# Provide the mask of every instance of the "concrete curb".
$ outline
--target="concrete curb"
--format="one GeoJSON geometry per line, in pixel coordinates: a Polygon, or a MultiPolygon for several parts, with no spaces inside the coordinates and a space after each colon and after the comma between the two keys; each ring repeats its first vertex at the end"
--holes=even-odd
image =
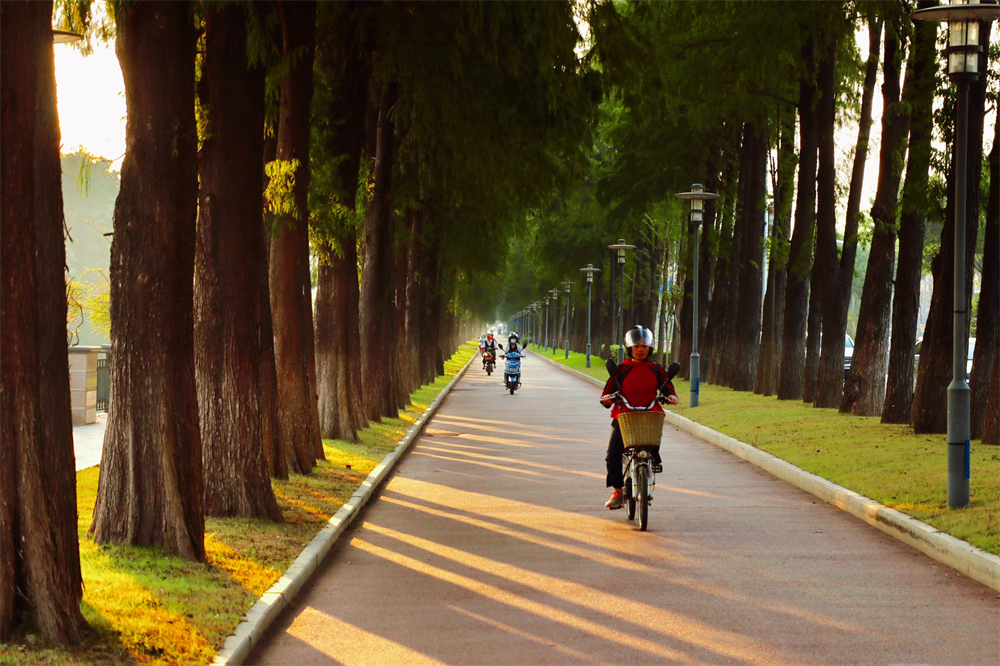
{"type": "MultiPolygon", "coordinates": [[[[848,512],[876,528],[996,591],[1000,591],[1000,558],[914,518],[803,470],[766,452],[667,410],[665,419],[674,426],[723,449],[761,468],[776,477],[812,494],[830,504],[848,512]]],[[[599,387],[604,387],[604,382],[543,356],[539,356],[550,363],[599,387]]]]}
{"type": "Polygon", "coordinates": [[[292,600],[322,562],[340,536],[359,514],[361,509],[390,474],[455,384],[460,380],[471,363],[478,356],[474,354],[437,396],[399,442],[396,448],[375,467],[349,499],[317,534],[275,584],[268,589],[247,612],[243,620],[226,640],[213,662],[213,666],[240,666],[248,656],[251,650],[260,640],[269,626],[292,600]]]}

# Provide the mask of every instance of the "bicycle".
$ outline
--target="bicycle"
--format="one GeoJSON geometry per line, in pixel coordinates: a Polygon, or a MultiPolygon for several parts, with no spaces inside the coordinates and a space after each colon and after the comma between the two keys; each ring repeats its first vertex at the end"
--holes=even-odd
{"type": "Polygon", "coordinates": [[[662,463],[654,463],[658,456],[664,420],[663,412],[651,411],[657,403],[667,404],[668,399],[661,395],[644,407],[635,407],[619,392],[603,395],[600,400],[612,400],[633,411],[618,414],[618,422],[625,448],[622,459],[624,484],[623,493],[626,509],[627,519],[634,520],[638,514],[638,524],[640,531],[646,531],[648,526],[648,510],[653,498],[653,489],[655,485],[655,475],[662,472],[662,463]]]}

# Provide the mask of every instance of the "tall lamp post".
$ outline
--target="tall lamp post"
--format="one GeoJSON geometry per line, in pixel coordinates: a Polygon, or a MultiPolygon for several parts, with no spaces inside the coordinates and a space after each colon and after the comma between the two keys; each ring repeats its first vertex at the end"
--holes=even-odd
{"type": "MultiPolygon", "coordinates": [[[[533,329],[535,335],[540,335],[539,331],[540,329],[540,319],[539,315],[541,304],[537,301],[532,304],[532,309],[535,314],[533,329]]],[[[537,345],[536,341],[532,338],[530,343],[537,345]]]]}
{"type": "Polygon", "coordinates": [[[588,267],[580,269],[580,271],[586,272],[586,278],[588,289],[588,303],[587,326],[586,359],[586,367],[591,368],[591,331],[592,309],[592,289],[593,277],[595,272],[600,272],[601,268],[594,268],[592,264],[588,264],[588,267]]]}
{"type": "Polygon", "coordinates": [[[969,86],[979,77],[979,54],[983,49],[979,42],[979,21],[992,21],[1000,17],[1000,8],[995,4],[971,4],[964,0],[952,0],[952,4],[918,10],[910,14],[911,19],[948,23],[949,45],[947,49],[949,76],[956,86],[957,96],[955,127],[955,171],[953,313],[953,378],[948,388],[947,409],[948,476],[947,497],[949,508],[962,508],[969,506],[970,466],[970,393],[966,378],[966,358],[967,340],[965,303],[966,257],[968,112],[969,86]]]}
{"type": "Polygon", "coordinates": [[[568,279],[562,283],[565,286],[566,302],[565,333],[565,358],[569,359],[569,347],[570,301],[571,285],[575,284],[575,282],[568,279]]]}
{"type": "Polygon", "coordinates": [[[544,343],[544,348],[548,348],[548,330],[549,308],[550,297],[544,297],[545,313],[545,320],[544,343]]]}
{"type": "Polygon", "coordinates": [[[621,363],[624,359],[624,332],[623,328],[624,306],[624,272],[626,257],[626,250],[635,249],[635,245],[626,244],[625,239],[619,239],[618,244],[608,245],[609,249],[617,250],[617,262],[619,266],[619,288],[618,331],[618,362],[621,363]]]}
{"type": "MultiPolygon", "coordinates": [[[[552,332],[550,353],[554,354],[555,345],[557,336],[557,328],[556,324],[557,312],[553,311],[552,320],[552,332]]],[[[559,292],[558,288],[554,288],[549,291],[553,303],[553,307],[557,306],[558,302],[559,292]]]]}
{"type": "Polygon", "coordinates": [[[696,224],[693,242],[693,262],[692,319],[692,352],[690,358],[690,386],[689,403],[692,408],[699,405],[700,376],[700,356],[698,352],[698,332],[699,280],[700,227],[703,220],[704,204],[705,199],[717,199],[720,195],[704,191],[703,184],[693,184],[689,192],[675,194],[678,198],[690,200],[690,221],[696,224]]]}

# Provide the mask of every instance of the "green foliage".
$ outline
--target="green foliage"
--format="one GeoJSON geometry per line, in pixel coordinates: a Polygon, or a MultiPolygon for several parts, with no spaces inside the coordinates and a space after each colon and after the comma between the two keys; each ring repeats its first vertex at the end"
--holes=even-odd
{"type": "Polygon", "coordinates": [[[282,216],[296,220],[301,220],[301,214],[297,206],[294,193],[296,174],[301,165],[300,160],[274,160],[265,164],[265,173],[269,179],[264,194],[267,211],[277,216],[282,216]]]}

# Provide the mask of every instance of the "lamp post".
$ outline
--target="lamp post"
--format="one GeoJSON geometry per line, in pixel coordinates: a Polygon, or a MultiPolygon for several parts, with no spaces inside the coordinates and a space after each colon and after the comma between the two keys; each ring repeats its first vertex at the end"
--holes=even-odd
{"type": "Polygon", "coordinates": [[[635,245],[626,244],[625,239],[619,239],[618,244],[608,245],[609,249],[616,250],[619,268],[619,283],[618,336],[618,362],[621,363],[624,359],[624,347],[623,343],[624,335],[623,325],[624,307],[624,270],[626,258],[626,250],[635,249],[635,245]]]}
{"type": "Polygon", "coordinates": [[[971,4],[964,0],[953,0],[950,5],[921,9],[910,14],[911,19],[948,23],[949,33],[948,59],[949,77],[956,84],[957,96],[955,124],[955,172],[953,314],[953,378],[948,388],[947,409],[948,476],[947,497],[949,508],[962,508],[969,505],[970,465],[970,393],[966,378],[966,358],[967,340],[965,302],[966,259],[968,111],[969,85],[979,77],[979,53],[983,50],[979,42],[979,21],[992,21],[1000,17],[998,5],[971,4]]]}
{"type": "Polygon", "coordinates": [[[570,301],[571,285],[575,284],[575,282],[568,279],[562,283],[565,286],[566,302],[565,333],[565,358],[569,359],[569,332],[570,310],[570,301]]]}
{"type": "Polygon", "coordinates": [[[602,270],[598,268],[594,268],[592,264],[588,264],[588,267],[580,269],[580,271],[586,272],[586,278],[588,289],[588,304],[587,327],[586,358],[586,367],[591,368],[591,331],[592,309],[592,286],[594,273],[602,270]]]}
{"type": "MultiPolygon", "coordinates": [[[[553,328],[551,340],[551,346],[550,351],[553,355],[557,336],[556,317],[556,313],[554,310],[552,318],[552,324],[553,328]]],[[[549,290],[554,307],[558,304],[559,290],[555,288],[549,290]]]]}
{"type": "Polygon", "coordinates": [[[544,343],[544,348],[548,348],[548,329],[549,307],[550,298],[545,296],[544,300],[545,308],[545,320],[544,343]]]}
{"type": "MultiPolygon", "coordinates": [[[[535,314],[534,322],[533,326],[534,334],[538,335],[540,327],[539,315],[540,309],[540,303],[537,301],[532,304],[532,309],[535,314]]],[[[537,344],[532,337],[531,342],[533,344],[537,344]]]]}
{"type": "Polygon", "coordinates": [[[699,405],[700,376],[700,356],[698,352],[698,325],[699,319],[698,308],[699,302],[698,295],[700,228],[703,219],[704,203],[705,199],[717,199],[720,195],[704,191],[703,184],[692,184],[691,191],[674,195],[679,198],[690,200],[691,204],[690,215],[690,220],[696,224],[694,233],[693,246],[693,257],[692,324],[692,352],[690,358],[690,386],[689,403],[692,408],[699,405]]]}

